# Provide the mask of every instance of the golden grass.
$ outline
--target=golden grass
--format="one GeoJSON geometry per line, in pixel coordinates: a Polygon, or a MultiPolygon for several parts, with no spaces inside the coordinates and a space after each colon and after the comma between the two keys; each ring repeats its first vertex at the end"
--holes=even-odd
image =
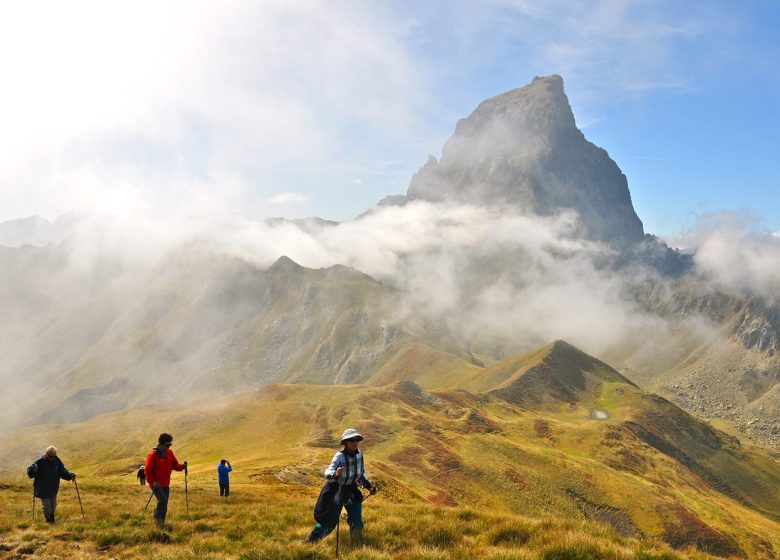
{"type": "Polygon", "coordinates": [[[725,554],[741,551],[749,558],[773,558],[780,550],[780,524],[768,511],[779,503],[776,462],[716,437],[714,447],[701,446],[700,432],[709,438],[707,428],[670,413],[655,414],[664,407],[635,387],[607,380],[591,401],[534,411],[500,399],[458,391],[427,391],[410,383],[384,387],[277,385],[237,397],[189,406],[135,410],[107,415],[81,424],[39,426],[0,435],[0,484],[5,484],[0,503],[0,553],[15,556],[83,557],[236,558],[318,558],[332,554],[332,543],[311,547],[301,542],[311,528],[311,508],[340,431],[346,426],[356,426],[366,437],[366,470],[384,491],[365,508],[369,528],[364,546],[344,548],[349,558],[708,558],[702,549],[725,554]],[[173,432],[176,456],[191,463],[191,517],[183,519],[182,476],[174,473],[171,542],[159,542],[164,536],[136,520],[148,493],[134,484],[134,472],[161,431],[173,432]],[[56,443],[67,466],[79,474],[89,520],[81,523],[72,487],[65,483],[61,495],[63,524],[57,529],[30,523],[29,482],[23,476],[24,467],[49,443],[56,443]],[[235,495],[225,502],[215,496],[215,465],[224,456],[236,468],[230,480],[235,495]],[[696,455],[691,467],[657,448],[669,444],[696,455]],[[701,477],[708,472],[715,473],[736,492],[734,496],[718,491],[701,477]],[[666,439],[650,446],[631,425],[638,423],[666,439]],[[607,411],[607,420],[594,420],[593,407],[607,411]],[[679,548],[675,553],[660,541],[665,539],[679,548]]]}
{"type": "MultiPolygon", "coordinates": [[[[32,522],[29,484],[4,483],[0,501],[4,519],[0,523],[0,556],[11,558],[129,559],[134,558],[167,559],[284,559],[307,560],[335,557],[335,533],[314,546],[303,541],[313,525],[311,510],[315,497],[312,489],[290,489],[287,485],[236,483],[231,497],[221,500],[215,487],[194,479],[189,495],[190,508],[187,516],[180,476],[172,487],[169,515],[170,530],[162,532],[153,527],[150,509],[143,520],[138,520],[148,492],[124,479],[83,481],[80,486],[87,519],[82,521],[73,486],[64,484],[60,493],[59,522],[52,527],[43,523],[39,510],[32,522]]],[[[526,559],[562,560],[598,558],[628,560],[712,558],[696,551],[672,551],[667,545],[652,539],[643,541],[621,537],[604,525],[580,520],[549,517],[541,519],[491,513],[488,509],[442,508],[421,504],[392,504],[379,496],[365,503],[364,516],[366,528],[361,544],[352,543],[343,521],[340,541],[341,557],[356,560],[384,559],[417,560],[483,558],[493,560],[526,559]]]]}

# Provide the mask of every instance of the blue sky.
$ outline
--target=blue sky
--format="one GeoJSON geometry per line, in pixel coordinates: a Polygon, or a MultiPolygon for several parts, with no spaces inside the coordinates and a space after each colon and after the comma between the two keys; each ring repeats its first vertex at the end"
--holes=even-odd
{"type": "Polygon", "coordinates": [[[780,131],[780,40],[780,4],[770,1],[720,2],[584,1],[362,2],[268,1],[136,3],[28,2],[0,6],[0,60],[6,85],[0,106],[0,221],[39,213],[49,219],[68,211],[136,212],[178,210],[232,213],[253,216],[317,216],[339,220],[357,215],[386,195],[405,192],[410,178],[431,153],[437,157],[459,118],[467,116],[481,100],[528,83],[535,75],[561,74],[577,120],[588,139],[607,150],[627,176],[635,207],[648,232],[671,236],[719,216],[741,215],[749,228],[780,232],[780,176],[776,155],[780,131]]]}

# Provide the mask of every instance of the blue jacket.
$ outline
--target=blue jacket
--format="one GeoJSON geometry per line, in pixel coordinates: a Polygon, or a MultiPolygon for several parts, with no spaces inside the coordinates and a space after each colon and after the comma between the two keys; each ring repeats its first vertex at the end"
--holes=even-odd
{"type": "Polygon", "coordinates": [[[229,482],[229,474],[232,470],[232,466],[219,464],[217,467],[219,482],[224,484],[229,482]]]}
{"type": "Polygon", "coordinates": [[[57,457],[50,461],[43,455],[27,468],[28,477],[34,479],[34,496],[40,498],[49,498],[57,495],[59,488],[60,479],[71,481],[74,476],[66,469],[62,461],[57,457]],[[35,472],[36,465],[39,469],[35,472]]]}

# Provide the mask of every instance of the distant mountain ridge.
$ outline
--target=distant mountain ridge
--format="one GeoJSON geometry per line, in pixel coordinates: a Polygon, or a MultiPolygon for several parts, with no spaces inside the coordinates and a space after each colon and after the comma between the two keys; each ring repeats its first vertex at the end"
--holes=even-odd
{"type": "MultiPolygon", "coordinates": [[[[8,384],[0,402],[30,406],[25,422],[77,420],[151,400],[172,398],[161,387],[225,394],[276,382],[385,385],[406,377],[426,387],[447,388],[473,378],[473,390],[488,391],[476,384],[513,356],[560,334],[518,344],[512,337],[483,339],[480,332],[460,332],[444,318],[425,316],[425,310],[403,298],[405,286],[380,282],[348,266],[308,269],[281,255],[276,264],[259,266],[252,259],[202,251],[197,242],[173,250],[151,270],[129,271],[109,256],[81,268],[71,258],[77,241],[71,236],[63,245],[0,247],[0,270],[7,274],[0,286],[1,378],[8,384]],[[139,393],[150,382],[155,391],[139,393]]],[[[549,215],[572,211],[580,215],[584,237],[607,245],[597,268],[637,279],[630,296],[638,308],[678,329],[669,347],[649,348],[640,339],[601,356],[640,386],[655,390],[698,415],[727,422],[764,445],[780,448],[780,310],[777,299],[728,293],[697,276],[690,255],[681,255],[644,231],[632,205],[625,177],[607,152],[587,141],[576,125],[560,76],[549,76],[487,100],[459,122],[439,161],[431,159],[411,180],[407,194],[385,199],[384,205],[402,205],[416,201],[447,201],[481,206],[498,205],[512,213],[549,215]],[[717,336],[703,341],[679,326],[692,316],[715,328],[717,336]]],[[[467,279],[463,293],[469,309],[479,312],[480,286],[524,281],[517,271],[537,264],[517,251],[462,252],[458,272],[467,279]]],[[[39,217],[0,224],[0,235],[21,244],[46,238],[56,223],[73,226],[74,216],[49,224],[39,217]]],[[[339,224],[314,217],[301,220],[269,219],[265,224],[312,234],[337,231],[339,224]]],[[[531,396],[542,401],[565,390],[551,385],[546,393],[531,396]]],[[[531,377],[522,376],[518,365],[517,394],[531,377]]]]}

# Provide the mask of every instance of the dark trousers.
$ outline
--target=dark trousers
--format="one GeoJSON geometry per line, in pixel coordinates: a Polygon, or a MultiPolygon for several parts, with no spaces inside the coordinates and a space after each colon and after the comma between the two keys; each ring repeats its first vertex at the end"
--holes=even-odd
{"type": "Polygon", "coordinates": [[[157,501],[157,505],[154,511],[154,518],[158,525],[162,525],[164,523],[167,513],[170,489],[167,487],[159,487],[152,490],[157,501]]]}
{"type": "Polygon", "coordinates": [[[43,512],[45,520],[49,523],[55,523],[55,513],[57,505],[57,495],[55,495],[43,498],[41,498],[43,512]]]}
{"type": "MultiPolygon", "coordinates": [[[[342,507],[340,504],[331,504],[327,517],[324,523],[317,523],[307,539],[310,542],[315,542],[325,537],[335,529],[338,522],[342,507]]],[[[345,506],[347,513],[347,521],[350,530],[350,534],[360,534],[364,526],[362,518],[362,503],[354,503],[345,506]]]]}
{"type": "Polygon", "coordinates": [[[219,482],[220,494],[220,496],[224,496],[225,497],[229,496],[229,482],[219,482]]]}

